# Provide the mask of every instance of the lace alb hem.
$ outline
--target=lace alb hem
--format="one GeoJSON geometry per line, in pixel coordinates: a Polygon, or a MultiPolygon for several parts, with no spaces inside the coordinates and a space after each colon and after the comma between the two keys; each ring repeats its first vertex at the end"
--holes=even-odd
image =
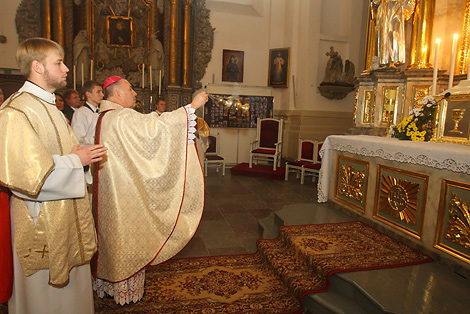
{"type": "Polygon", "coordinates": [[[93,279],[93,290],[97,292],[98,297],[104,298],[106,292],[110,296],[114,297],[115,302],[120,305],[129,304],[131,301],[135,303],[139,301],[143,296],[144,292],[145,276],[145,268],[128,279],[119,282],[113,283],[99,279],[93,279]]]}

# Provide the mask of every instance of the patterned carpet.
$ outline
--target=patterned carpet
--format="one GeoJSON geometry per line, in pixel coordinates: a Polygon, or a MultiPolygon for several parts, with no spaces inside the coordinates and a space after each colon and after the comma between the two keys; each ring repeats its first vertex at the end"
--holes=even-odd
{"type": "Polygon", "coordinates": [[[124,306],[116,305],[112,299],[95,299],[95,309],[96,313],[227,313],[302,313],[301,298],[307,294],[326,290],[329,285],[328,277],[337,272],[342,272],[397,267],[429,262],[431,259],[360,222],[313,225],[285,226],[279,228],[279,237],[275,239],[258,241],[258,252],[253,254],[181,259],[171,260],[163,264],[146,269],[146,291],[143,299],[139,303],[124,306]]]}

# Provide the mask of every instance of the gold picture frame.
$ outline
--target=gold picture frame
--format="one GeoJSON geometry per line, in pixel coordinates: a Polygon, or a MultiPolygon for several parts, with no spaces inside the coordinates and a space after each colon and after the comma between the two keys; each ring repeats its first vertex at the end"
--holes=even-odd
{"type": "Polygon", "coordinates": [[[425,211],[429,176],[419,173],[408,171],[379,164],[377,171],[375,202],[373,214],[374,218],[385,223],[390,226],[416,238],[421,240],[425,211]]]}
{"type": "Polygon", "coordinates": [[[442,181],[437,224],[434,243],[434,247],[446,253],[467,263],[470,263],[470,240],[468,237],[470,222],[470,213],[469,209],[470,201],[470,184],[447,179],[443,179],[442,181]]]}
{"type": "Polygon", "coordinates": [[[106,19],[107,41],[107,45],[110,47],[133,47],[134,40],[133,27],[133,22],[132,17],[118,16],[107,16],[106,19]]]}
{"type": "Polygon", "coordinates": [[[437,132],[436,137],[436,142],[454,143],[459,144],[470,145],[470,94],[452,95],[446,98],[442,99],[439,111],[437,132]]]}

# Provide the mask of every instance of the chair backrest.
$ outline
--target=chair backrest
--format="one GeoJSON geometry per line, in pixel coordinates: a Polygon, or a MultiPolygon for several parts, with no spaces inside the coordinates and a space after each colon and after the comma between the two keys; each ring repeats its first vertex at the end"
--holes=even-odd
{"type": "Polygon", "coordinates": [[[316,142],[316,153],[315,151],[316,161],[314,162],[319,163],[321,163],[321,159],[320,154],[319,154],[323,144],[323,142],[316,142]]]}
{"type": "Polygon", "coordinates": [[[316,159],[315,158],[316,149],[315,142],[310,140],[304,140],[301,138],[299,138],[299,144],[298,159],[302,161],[312,162],[314,163],[316,159]]]}
{"type": "Polygon", "coordinates": [[[264,119],[259,119],[258,117],[257,124],[257,138],[259,141],[259,147],[268,148],[275,148],[275,143],[282,142],[282,135],[283,121],[281,118],[280,120],[268,118],[264,119]]]}
{"type": "Polygon", "coordinates": [[[211,155],[216,155],[219,153],[218,144],[217,138],[218,138],[219,135],[217,135],[217,137],[213,136],[208,136],[209,144],[209,146],[206,151],[206,154],[211,155]]]}

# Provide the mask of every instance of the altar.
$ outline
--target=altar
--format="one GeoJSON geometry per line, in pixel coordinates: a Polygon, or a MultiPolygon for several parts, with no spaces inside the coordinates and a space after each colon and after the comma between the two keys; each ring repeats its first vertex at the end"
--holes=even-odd
{"type": "Polygon", "coordinates": [[[392,233],[421,248],[436,258],[445,258],[459,267],[470,270],[470,188],[470,147],[463,145],[427,142],[402,141],[395,138],[361,135],[347,135],[343,136],[333,135],[326,138],[321,151],[322,161],[318,185],[318,202],[333,202],[392,233]]]}

